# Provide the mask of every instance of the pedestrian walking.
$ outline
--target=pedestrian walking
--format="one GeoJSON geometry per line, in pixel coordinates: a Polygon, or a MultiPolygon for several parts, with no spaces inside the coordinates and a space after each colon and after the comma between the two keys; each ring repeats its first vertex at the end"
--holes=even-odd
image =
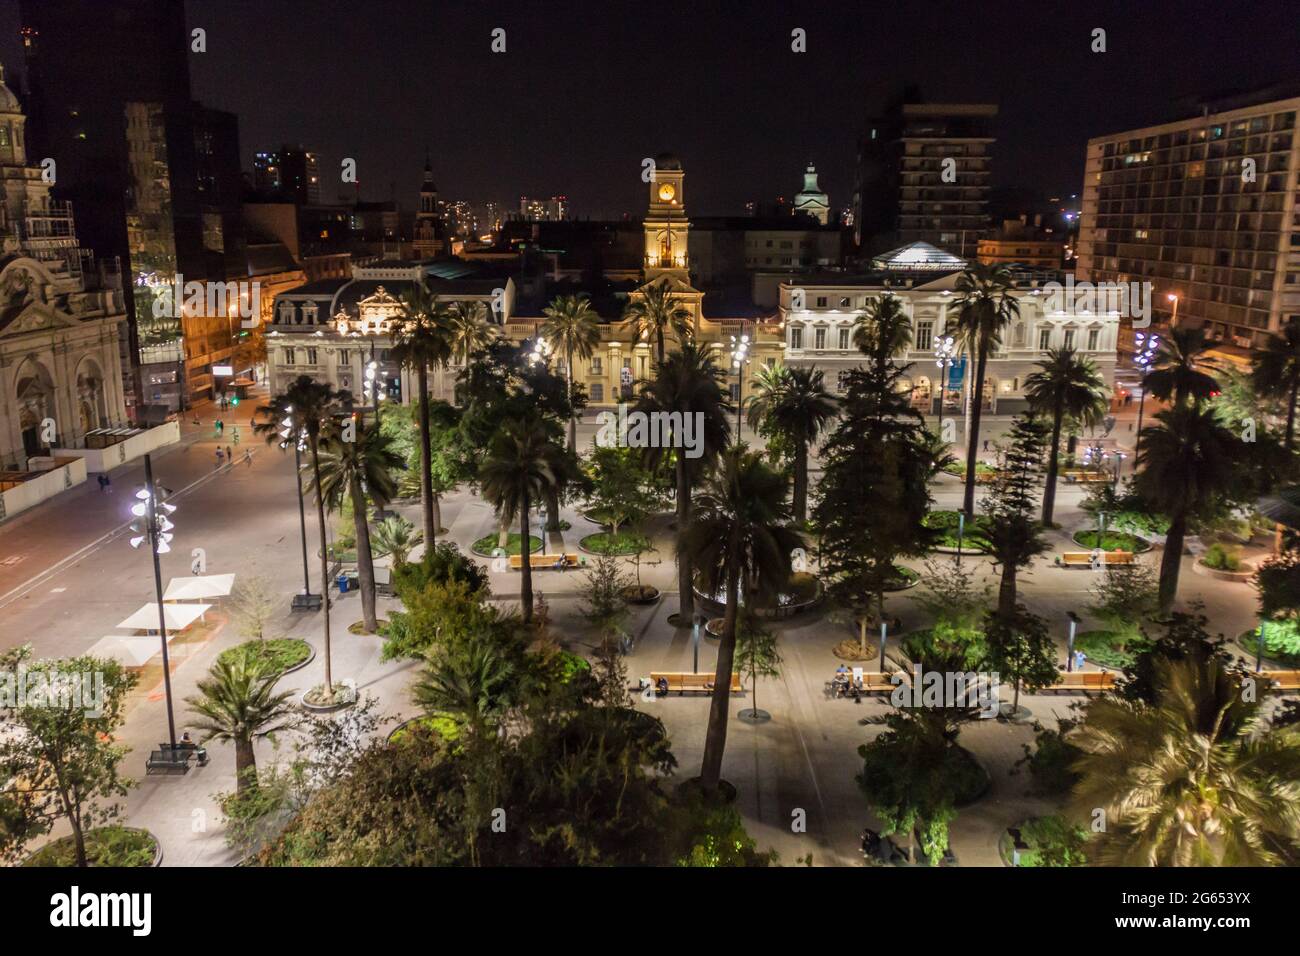
{"type": "Polygon", "coordinates": [[[104,475],[100,474],[97,477],[97,481],[101,494],[105,489],[105,480],[104,475]]]}
{"type": "Polygon", "coordinates": [[[224,457],[224,453],[221,447],[217,447],[215,452],[216,464],[217,467],[220,467],[223,461],[224,457]]]}
{"type": "Polygon", "coordinates": [[[104,489],[109,492],[111,492],[111,477],[107,474],[102,474],[104,489]]]}
{"type": "Polygon", "coordinates": [[[244,453],[244,460],[247,466],[251,467],[252,461],[251,449],[246,449],[244,453]]]}
{"type": "Polygon", "coordinates": [[[228,445],[226,448],[226,454],[229,460],[233,463],[234,460],[232,447],[228,445]]]}
{"type": "Polygon", "coordinates": [[[240,433],[237,425],[233,430],[233,441],[236,446],[240,443],[240,433]]]}
{"type": "Polygon", "coordinates": [[[983,439],[983,451],[987,452],[989,449],[989,439],[983,439]]]}

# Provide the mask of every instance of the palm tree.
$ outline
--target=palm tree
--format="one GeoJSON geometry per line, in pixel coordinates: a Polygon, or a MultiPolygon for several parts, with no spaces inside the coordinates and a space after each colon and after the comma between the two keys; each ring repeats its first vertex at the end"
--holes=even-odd
{"type": "Polygon", "coordinates": [[[973,517],[977,456],[987,358],[1000,344],[1002,331],[1012,319],[1019,316],[1019,304],[1012,292],[1016,284],[1008,269],[1001,265],[974,264],[957,279],[957,314],[954,325],[956,335],[965,349],[975,359],[975,376],[971,415],[971,431],[968,438],[966,483],[963,507],[969,521],[973,517]]]}
{"type": "Polygon", "coordinates": [[[533,604],[530,553],[529,509],[534,502],[538,502],[555,483],[561,450],[551,443],[545,423],[535,414],[504,421],[490,441],[486,458],[480,466],[478,477],[482,494],[496,509],[503,526],[507,526],[517,515],[520,519],[522,584],[521,589],[522,614],[525,625],[532,621],[533,604]]]}
{"type": "Polygon", "coordinates": [[[391,449],[391,439],[375,427],[366,425],[357,415],[351,423],[352,434],[333,425],[322,440],[319,470],[313,483],[331,511],[339,510],[347,499],[353,510],[359,580],[363,612],[363,620],[367,633],[374,633],[378,627],[376,612],[376,588],[367,512],[368,501],[381,509],[392,500],[397,490],[392,471],[406,467],[403,458],[391,449]]]}
{"type": "Polygon", "coordinates": [[[791,577],[791,552],[804,543],[801,535],[792,527],[786,478],[763,463],[760,454],[738,446],[725,451],[699,499],[687,524],[679,530],[677,549],[678,562],[698,567],[702,585],[709,593],[725,586],[726,609],[720,641],[701,774],[701,786],[707,793],[717,790],[726,740],[738,610],[742,599],[752,607],[760,595],[774,599],[791,577]]]}
{"type": "MultiPolygon", "coordinates": [[[[673,454],[676,483],[676,526],[680,532],[690,521],[692,484],[714,463],[730,441],[729,405],[725,397],[725,374],[714,364],[712,350],[688,342],[655,368],[655,378],[644,386],[637,409],[651,414],[658,412],[694,416],[695,440],[701,442],[701,455],[690,459],[680,447],[673,454]]],[[[693,574],[690,560],[679,557],[679,626],[690,626],[694,620],[693,574]]],[[[650,447],[646,452],[648,467],[656,469],[670,450],[650,447]]]]}
{"type": "Polygon", "coordinates": [[[419,542],[419,537],[415,533],[414,525],[399,515],[392,515],[376,524],[372,536],[375,552],[382,555],[387,554],[392,556],[394,569],[405,564],[410,553],[419,542]]]}
{"type": "Polygon", "coordinates": [[[793,506],[795,521],[801,525],[807,520],[808,462],[810,446],[837,415],[839,401],[825,388],[823,371],[810,367],[793,368],[782,365],[761,367],[755,380],[757,389],[749,401],[749,420],[781,433],[794,447],[793,506]]]}
{"type": "Polygon", "coordinates": [[[1142,444],[1135,489],[1149,506],[1170,519],[1160,571],[1159,586],[1159,607],[1168,612],[1175,598],[1187,525],[1191,516],[1220,499],[1238,478],[1235,463],[1243,457],[1237,436],[1219,423],[1213,410],[1201,405],[1181,406],[1176,404],[1156,416],[1158,424],[1143,429],[1139,437],[1142,444]]]}
{"type": "MultiPolygon", "coordinates": [[[[574,384],[574,358],[589,360],[600,342],[599,317],[591,307],[586,294],[559,296],[542,311],[548,321],[541,327],[541,335],[565,356],[567,390],[572,402],[574,384]]],[[[569,422],[569,451],[576,451],[576,416],[571,414],[569,422]]]]}
{"type": "Polygon", "coordinates": [[[872,358],[877,369],[883,368],[890,360],[906,351],[912,342],[912,332],[911,321],[905,313],[901,298],[887,292],[879,297],[871,300],[855,319],[853,334],[854,345],[866,355],[872,358]]]}
{"type": "Polygon", "coordinates": [[[662,365],[666,358],[665,336],[668,330],[677,336],[680,344],[685,344],[692,336],[691,320],[692,314],[671,291],[666,281],[643,287],[639,298],[631,301],[625,309],[624,318],[632,321],[634,341],[648,339],[652,334],[656,341],[657,362],[662,365]]]}
{"type": "Polygon", "coordinates": [[[405,296],[402,304],[404,320],[393,333],[392,358],[405,367],[414,369],[417,375],[419,410],[421,474],[421,494],[425,542],[430,550],[435,546],[437,526],[434,510],[431,469],[430,402],[428,391],[428,375],[430,367],[445,366],[451,359],[453,351],[450,323],[446,310],[442,308],[424,283],[419,283],[405,296]]]}
{"type": "Polygon", "coordinates": [[[1198,403],[1205,401],[1219,390],[1219,382],[1209,372],[1219,371],[1216,365],[1204,357],[1212,346],[1201,328],[1182,326],[1172,329],[1162,340],[1149,370],[1142,379],[1143,388],[1159,400],[1168,401],[1172,398],[1174,406],[1181,407],[1190,399],[1198,403]]]}
{"type": "Polygon", "coordinates": [[[480,301],[456,301],[451,307],[446,316],[452,354],[463,365],[468,365],[472,355],[485,349],[498,339],[500,333],[498,327],[488,321],[486,305],[480,301]]]}
{"type": "Polygon", "coordinates": [[[1297,398],[1300,394],[1300,318],[1293,316],[1284,324],[1280,335],[1271,336],[1265,349],[1257,354],[1251,380],[1257,392],[1264,397],[1286,400],[1287,418],[1284,444],[1287,451],[1291,450],[1293,443],[1297,398]]]}
{"type": "Polygon", "coordinates": [[[1049,350],[1047,359],[1038,363],[1039,370],[1025,379],[1025,394],[1034,412],[1050,417],[1051,425],[1048,463],[1042,508],[1042,522],[1046,527],[1052,524],[1059,463],[1059,446],[1063,422],[1068,417],[1089,426],[1099,423],[1106,413],[1105,382],[1091,359],[1079,355],[1070,347],[1049,350]]]}
{"type": "MultiPolygon", "coordinates": [[[[337,392],[328,384],[315,382],[309,375],[298,376],[284,393],[257,410],[263,421],[254,424],[254,432],[263,436],[268,444],[276,443],[285,448],[288,441],[304,442],[308,451],[311,471],[310,485],[319,489],[321,472],[320,449],[322,436],[352,400],[350,392],[337,392]],[[290,437],[281,438],[281,422],[289,419],[290,437]]],[[[333,695],[330,619],[328,548],[324,498],[318,493],[316,503],[320,542],[321,593],[324,616],[325,673],[324,688],[327,696],[333,695]]]]}
{"type": "Polygon", "coordinates": [[[265,738],[273,739],[275,734],[292,726],[295,711],[291,703],[292,692],[274,693],[279,674],[262,672],[247,655],[235,655],[229,660],[218,657],[207,677],[198,681],[198,694],[187,698],[186,702],[201,719],[194,726],[203,734],[202,741],[214,740],[234,742],[237,793],[257,787],[254,741],[265,738]]]}
{"type": "Polygon", "coordinates": [[[1099,808],[1105,815],[1106,828],[1093,839],[1092,859],[1103,865],[1140,866],[1276,866],[1300,863],[1300,737],[1266,727],[1256,695],[1244,693],[1241,679],[1214,656],[1155,660],[1155,700],[1153,704],[1108,695],[1089,704],[1085,721],[1070,740],[1085,752],[1074,765],[1082,777],[1075,790],[1075,803],[1089,817],[1099,808]]]}
{"type": "Polygon", "coordinates": [[[413,688],[413,698],[426,715],[448,715],[477,736],[506,710],[510,692],[516,682],[513,665],[487,641],[475,635],[463,654],[447,655],[429,661],[422,678],[413,688]]]}

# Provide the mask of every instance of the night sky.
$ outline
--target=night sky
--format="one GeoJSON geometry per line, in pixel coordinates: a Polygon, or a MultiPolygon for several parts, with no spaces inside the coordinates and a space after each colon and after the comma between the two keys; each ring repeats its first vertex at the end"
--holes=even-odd
{"type": "MultiPolygon", "coordinates": [[[[238,113],[245,168],[255,150],[298,141],[321,152],[326,201],[345,189],[337,178],[342,157],[357,158],[363,197],[414,203],[427,145],[442,197],[513,202],[519,194],[568,194],[576,216],[641,215],[640,159],[666,149],[680,154],[687,171],[687,209],[695,215],[741,213],[746,200],[789,196],[800,187],[803,163],[814,160],[836,211],[849,199],[856,140],[874,103],[911,81],[932,101],[997,101],[1001,114],[994,183],[1066,194],[1079,191],[1087,137],[1170,118],[1173,97],[1300,79],[1300,8],[1294,3],[844,3],[500,2],[467,4],[398,0],[189,0],[188,20],[207,30],[208,52],[191,56],[193,93],[203,103],[238,113]],[[490,53],[490,32],[497,26],[507,30],[507,53],[490,53]],[[807,30],[808,53],[791,53],[791,29],[807,30]],[[1107,53],[1089,50],[1093,27],[1107,29],[1107,53]]],[[[19,67],[16,3],[0,6],[0,54],[7,66],[19,67]]]]}

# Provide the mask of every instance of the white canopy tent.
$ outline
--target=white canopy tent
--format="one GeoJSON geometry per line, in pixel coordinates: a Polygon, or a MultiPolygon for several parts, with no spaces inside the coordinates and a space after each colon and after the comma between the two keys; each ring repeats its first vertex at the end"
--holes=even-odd
{"type": "MultiPolygon", "coordinates": [[[[213,605],[200,603],[198,604],[164,604],[165,622],[169,632],[186,628],[203,616],[213,605]]],[[[159,606],[155,603],[147,603],[115,627],[124,629],[147,630],[157,630],[159,626],[159,606]]]]}
{"type": "Polygon", "coordinates": [[[161,650],[157,636],[132,636],[110,635],[104,637],[89,649],[87,655],[117,660],[125,666],[137,668],[142,667],[161,650]]]}
{"type": "Polygon", "coordinates": [[[228,596],[232,590],[235,577],[234,573],[171,578],[163,597],[164,602],[175,601],[202,600],[228,596]]]}

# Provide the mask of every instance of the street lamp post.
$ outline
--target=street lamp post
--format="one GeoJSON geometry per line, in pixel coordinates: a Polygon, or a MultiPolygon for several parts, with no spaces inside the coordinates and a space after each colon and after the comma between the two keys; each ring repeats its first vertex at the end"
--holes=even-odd
{"type": "Polygon", "coordinates": [[[151,550],[158,610],[164,684],[170,747],[174,751],[176,743],[165,612],[159,555],[171,551],[169,543],[173,536],[170,532],[173,525],[167,517],[177,509],[166,501],[167,493],[154,485],[150,454],[144,456],[145,468],[145,487],[136,492],[137,503],[131,509],[138,520],[129,527],[138,533],[128,542],[135,549],[147,540],[151,550]]]}
{"type": "Polygon", "coordinates": [[[730,355],[738,380],[736,420],[736,442],[738,446],[741,442],[741,436],[743,400],[743,384],[744,368],[749,362],[747,355],[750,342],[748,334],[742,334],[738,340],[734,335],[730,337],[732,348],[730,355]]]}
{"type": "Polygon", "coordinates": [[[938,415],[938,434],[942,437],[945,392],[948,375],[948,370],[954,360],[956,352],[955,339],[951,336],[940,336],[935,344],[936,364],[940,369],[940,397],[938,415]]]}
{"type": "Polygon", "coordinates": [[[1172,330],[1176,325],[1179,301],[1179,295],[1170,293],[1167,297],[1168,301],[1173,303],[1170,326],[1172,330]]]}
{"type": "Polygon", "coordinates": [[[1113,485],[1113,490],[1117,492],[1119,483],[1123,459],[1126,457],[1123,453],[1117,450],[1115,454],[1116,461],[1113,485]]]}
{"type": "MultiPolygon", "coordinates": [[[[293,432],[293,419],[291,414],[281,421],[282,429],[280,433],[282,450],[293,439],[295,458],[295,477],[297,489],[300,518],[301,545],[304,577],[304,593],[294,596],[291,606],[295,609],[306,609],[313,610],[319,608],[321,603],[320,596],[311,594],[306,535],[304,494],[302,484],[302,464],[301,459],[302,439],[300,434],[295,436],[293,432]]],[[[291,408],[285,410],[292,412],[291,408]]]]}
{"type": "Polygon", "coordinates": [[[1068,611],[1067,615],[1069,622],[1069,628],[1067,649],[1066,672],[1072,672],[1074,663],[1074,653],[1076,633],[1076,629],[1080,619],[1078,615],[1073,611],[1068,611]]]}
{"type": "Polygon", "coordinates": [[[1258,631],[1257,649],[1255,667],[1255,672],[1258,673],[1262,670],[1262,660],[1264,655],[1265,645],[1265,629],[1267,625],[1267,621],[1261,620],[1258,631]]]}
{"type": "Polygon", "coordinates": [[[1142,372],[1142,378],[1140,384],[1142,391],[1139,403],[1139,413],[1135,443],[1135,466],[1140,448],[1145,399],[1147,390],[1145,380],[1149,367],[1154,360],[1159,342],[1159,337],[1153,334],[1148,337],[1145,333],[1137,332],[1135,336],[1135,341],[1138,347],[1138,351],[1134,358],[1134,363],[1142,372]]]}

